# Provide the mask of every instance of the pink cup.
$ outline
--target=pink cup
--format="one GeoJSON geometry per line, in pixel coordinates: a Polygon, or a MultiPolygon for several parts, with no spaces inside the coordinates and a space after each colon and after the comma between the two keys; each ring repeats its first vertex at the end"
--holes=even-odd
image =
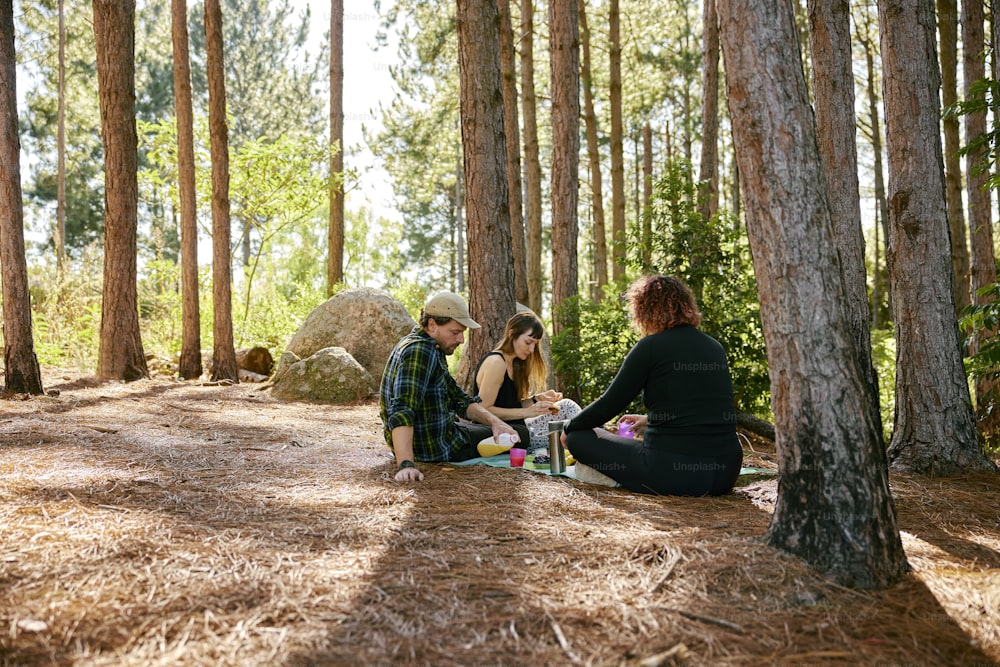
{"type": "Polygon", "coordinates": [[[618,435],[622,437],[630,438],[634,439],[635,435],[635,424],[631,422],[620,422],[618,426],[618,435]]]}
{"type": "Polygon", "coordinates": [[[524,462],[527,451],[526,449],[516,448],[509,449],[511,467],[523,467],[524,462]]]}

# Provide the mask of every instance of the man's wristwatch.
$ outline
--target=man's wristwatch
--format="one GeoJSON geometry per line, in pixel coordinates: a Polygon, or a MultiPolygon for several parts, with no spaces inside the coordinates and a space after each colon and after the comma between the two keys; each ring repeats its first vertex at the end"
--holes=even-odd
{"type": "Polygon", "coordinates": [[[400,462],[398,467],[398,471],[406,468],[414,468],[416,467],[413,461],[408,459],[400,462]]]}

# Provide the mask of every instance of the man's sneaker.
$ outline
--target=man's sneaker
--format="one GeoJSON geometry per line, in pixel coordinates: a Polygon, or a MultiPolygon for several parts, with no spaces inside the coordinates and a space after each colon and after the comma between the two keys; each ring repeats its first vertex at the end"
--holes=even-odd
{"type": "Polygon", "coordinates": [[[575,478],[579,481],[586,483],[611,487],[619,487],[620,485],[617,481],[593,468],[577,461],[575,465],[575,478]]]}

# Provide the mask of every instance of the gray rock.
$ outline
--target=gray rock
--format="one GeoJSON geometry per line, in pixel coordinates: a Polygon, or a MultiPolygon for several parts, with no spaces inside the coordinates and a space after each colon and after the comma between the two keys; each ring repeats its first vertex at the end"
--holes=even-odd
{"type": "Polygon", "coordinates": [[[338,404],[354,402],[366,399],[373,395],[377,389],[377,382],[367,370],[362,366],[343,347],[329,347],[320,350],[304,359],[298,359],[294,353],[285,352],[280,361],[280,368],[274,377],[271,392],[276,397],[293,400],[304,400],[338,404]]]}
{"type": "MultiPolygon", "coordinates": [[[[331,347],[343,347],[376,381],[380,379],[389,356],[396,343],[417,324],[401,303],[382,291],[370,288],[358,288],[343,291],[333,296],[310,313],[286,346],[286,353],[290,352],[300,359],[305,359],[320,350],[331,347]]],[[[279,361],[276,375],[283,372],[284,356],[279,361]]]]}

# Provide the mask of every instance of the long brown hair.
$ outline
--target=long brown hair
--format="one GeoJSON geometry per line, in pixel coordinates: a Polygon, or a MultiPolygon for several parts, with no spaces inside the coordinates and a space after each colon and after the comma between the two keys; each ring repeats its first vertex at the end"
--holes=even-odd
{"type": "Polygon", "coordinates": [[[698,326],[702,319],[693,292],[682,281],[675,277],[654,274],[640,278],[631,284],[625,295],[630,307],[632,320],[643,334],[657,333],[683,324],[698,326]]]}
{"type": "Polygon", "coordinates": [[[541,340],[544,334],[544,325],[535,313],[528,311],[522,311],[511,317],[506,323],[504,337],[494,350],[509,355],[514,355],[514,340],[526,333],[530,332],[531,336],[539,341],[531,355],[525,361],[515,356],[512,363],[513,371],[513,380],[519,398],[523,399],[534,393],[543,389],[547,378],[547,367],[541,352],[541,340]]]}

